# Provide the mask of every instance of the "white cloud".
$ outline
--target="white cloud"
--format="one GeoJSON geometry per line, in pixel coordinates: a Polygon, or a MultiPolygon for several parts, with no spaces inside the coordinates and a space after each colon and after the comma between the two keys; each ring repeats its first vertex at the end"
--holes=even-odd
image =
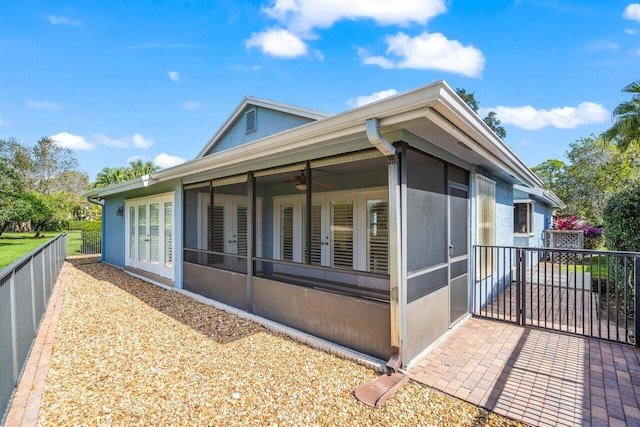
{"type": "Polygon", "coordinates": [[[631,35],[633,35],[637,33],[637,30],[628,28],[624,30],[625,33],[631,35]]]}
{"type": "Polygon", "coordinates": [[[587,45],[585,48],[588,51],[615,51],[620,49],[620,45],[618,43],[607,41],[597,41],[587,45]]]}
{"type": "Polygon", "coordinates": [[[273,28],[264,32],[252,34],[251,38],[245,41],[246,48],[258,47],[266,54],[283,58],[293,58],[307,54],[307,46],[305,42],[292,33],[284,29],[273,28]]]}
{"type": "MultiPolygon", "coordinates": [[[[251,38],[245,41],[247,47],[260,47],[265,54],[285,58],[292,58],[305,55],[308,49],[305,41],[315,39],[314,29],[331,27],[337,22],[343,20],[360,20],[369,19],[375,21],[379,25],[397,25],[406,26],[410,24],[426,25],[430,19],[447,11],[445,0],[332,0],[275,0],[272,7],[263,8],[263,12],[278,22],[279,26],[262,32],[252,34],[251,38]]],[[[320,51],[314,50],[315,56],[322,61],[324,57],[320,51]]]]}
{"type": "Polygon", "coordinates": [[[372,94],[371,95],[359,96],[355,98],[350,98],[346,103],[348,106],[357,107],[363,106],[395,95],[399,92],[394,89],[389,89],[387,90],[379,91],[372,94]]]}
{"type": "Polygon", "coordinates": [[[308,35],[313,28],[328,28],[340,20],[372,19],[377,23],[383,25],[406,25],[413,23],[424,25],[432,18],[446,11],[445,0],[406,0],[402,1],[394,0],[326,0],[322,1],[312,0],[276,0],[273,7],[263,9],[266,14],[280,22],[293,32],[299,35],[308,35]]]}
{"type": "Polygon", "coordinates": [[[167,168],[173,166],[181,164],[188,160],[181,157],[173,156],[165,153],[161,153],[156,155],[153,162],[157,165],[163,168],[167,168]]]}
{"type": "Polygon", "coordinates": [[[364,56],[363,63],[370,65],[378,65],[384,68],[392,68],[427,69],[444,71],[471,77],[480,77],[485,63],[485,58],[480,50],[472,46],[465,46],[457,40],[450,40],[440,33],[432,33],[424,32],[419,36],[411,37],[401,32],[385,37],[388,47],[386,53],[396,56],[397,60],[380,56],[364,56]]]}
{"type": "Polygon", "coordinates": [[[201,102],[197,101],[187,101],[182,104],[182,108],[185,110],[198,110],[204,108],[204,106],[201,102]]]}
{"type": "Polygon", "coordinates": [[[50,24],[55,25],[81,26],[82,22],[78,20],[74,20],[69,18],[70,17],[62,16],[52,16],[52,15],[47,17],[48,20],[50,24]]]}
{"type": "Polygon", "coordinates": [[[623,14],[623,18],[630,20],[636,21],[640,22],[640,4],[638,3],[630,3],[625,9],[623,14]]]}
{"type": "Polygon", "coordinates": [[[171,71],[167,73],[169,74],[168,75],[171,80],[175,82],[179,82],[180,80],[180,76],[178,71],[171,71]]]}
{"type": "Polygon", "coordinates": [[[28,107],[33,109],[56,110],[60,110],[64,108],[63,104],[59,103],[55,103],[46,101],[39,101],[27,100],[26,102],[28,107]]]}
{"type": "Polygon", "coordinates": [[[377,65],[384,69],[390,69],[395,68],[395,62],[391,60],[381,56],[368,56],[363,58],[363,64],[368,65],[377,65]]]}
{"type": "Polygon", "coordinates": [[[610,117],[610,113],[602,105],[591,102],[582,102],[576,107],[565,106],[549,110],[541,109],[537,109],[531,106],[511,107],[499,106],[479,109],[478,114],[482,116],[486,115],[490,111],[495,111],[497,116],[503,124],[512,125],[528,130],[535,130],[550,126],[563,129],[571,129],[583,125],[601,123],[605,121],[610,117]]]}
{"type": "Polygon", "coordinates": [[[145,139],[141,134],[137,133],[132,136],[133,147],[145,149],[149,148],[153,145],[154,141],[151,139],[145,139]]]}
{"type": "Polygon", "coordinates": [[[93,137],[96,141],[104,145],[115,148],[125,148],[133,146],[134,147],[144,149],[150,148],[154,142],[152,139],[146,139],[139,133],[132,134],[133,135],[116,139],[111,138],[101,134],[95,134],[93,137]]]}
{"type": "Polygon", "coordinates": [[[82,136],[74,135],[66,132],[62,132],[51,136],[51,137],[55,142],[60,147],[78,150],[91,150],[95,149],[95,145],[89,142],[82,136]]]}

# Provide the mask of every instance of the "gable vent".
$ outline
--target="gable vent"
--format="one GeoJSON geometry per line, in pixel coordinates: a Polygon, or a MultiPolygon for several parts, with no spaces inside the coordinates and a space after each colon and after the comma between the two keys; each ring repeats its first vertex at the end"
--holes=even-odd
{"type": "Polygon", "coordinates": [[[256,111],[255,109],[251,109],[245,113],[245,132],[248,134],[256,131],[256,111]]]}

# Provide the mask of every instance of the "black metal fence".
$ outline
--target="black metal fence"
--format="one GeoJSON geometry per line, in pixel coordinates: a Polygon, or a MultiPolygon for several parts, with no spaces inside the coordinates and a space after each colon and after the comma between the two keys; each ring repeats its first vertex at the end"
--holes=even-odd
{"type": "Polygon", "coordinates": [[[474,266],[473,311],[474,315],[516,323],[522,325],[533,326],[640,346],[637,334],[640,329],[640,317],[637,308],[640,303],[640,253],[561,249],[490,246],[474,246],[474,266]]]}
{"type": "Polygon", "coordinates": [[[0,425],[2,425],[13,393],[18,382],[52,292],[55,283],[65,258],[66,248],[66,235],[63,234],[42,246],[0,272],[0,425]]]}
{"type": "Polygon", "coordinates": [[[102,235],[101,231],[75,230],[71,230],[67,232],[67,247],[66,252],[67,256],[89,254],[101,254],[101,240],[102,235]]]}

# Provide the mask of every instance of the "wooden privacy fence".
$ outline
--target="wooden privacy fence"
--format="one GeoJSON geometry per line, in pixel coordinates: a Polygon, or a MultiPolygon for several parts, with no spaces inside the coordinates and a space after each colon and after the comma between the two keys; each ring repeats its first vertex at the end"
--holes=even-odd
{"type": "Polygon", "coordinates": [[[42,246],[0,272],[0,425],[2,425],[12,396],[31,348],[57,278],[65,258],[67,236],[63,234],[42,246]]]}

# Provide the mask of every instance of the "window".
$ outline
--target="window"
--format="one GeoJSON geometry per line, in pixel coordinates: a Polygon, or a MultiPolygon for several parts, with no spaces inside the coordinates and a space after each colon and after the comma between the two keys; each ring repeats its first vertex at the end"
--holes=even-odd
{"type": "MultiPolygon", "coordinates": [[[[495,245],[496,223],[495,215],[496,205],[496,195],[495,182],[477,173],[476,178],[477,235],[477,245],[490,246],[495,245]]],[[[492,274],[494,270],[493,250],[489,248],[480,248],[479,259],[477,266],[477,279],[481,280],[492,274]]]]}
{"type": "MultiPolygon", "coordinates": [[[[388,221],[388,203],[385,190],[368,190],[360,192],[327,192],[315,197],[311,212],[311,248],[310,265],[320,265],[340,269],[359,270],[388,275],[389,264],[388,221]]],[[[300,263],[305,263],[306,247],[306,209],[304,196],[274,198],[274,213],[275,225],[274,253],[278,259],[300,263]]]]}
{"type": "Polygon", "coordinates": [[[533,201],[528,200],[526,201],[514,201],[514,233],[519,234],[525,234],[529,235],[533,234],[533,201]]]}

